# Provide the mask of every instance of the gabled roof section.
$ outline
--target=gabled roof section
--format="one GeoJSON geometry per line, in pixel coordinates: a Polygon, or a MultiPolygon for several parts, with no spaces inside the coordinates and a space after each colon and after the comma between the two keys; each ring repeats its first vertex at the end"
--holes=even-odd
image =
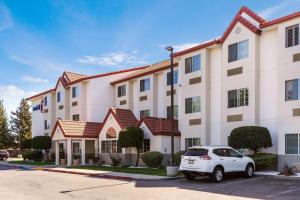
{"type": "Polygon", "coordinates": [[[98,138],[98,136],[102,127],[102,125],[101,123],[91,122],[77,121],[61,120],[57,120],[57,121],[51,135],[51,137],[53,137],[55,133],[57,128],[61,128],[60,129],[65,137],[76,138],[98,138]]]}
{"type": "MultiPolygon", "coordinates": [[[[172,121],[171,119],[163,118],[150,117],[146,117],[142,119],[139,124],[138,127],[140,127],[143,121],[154,136],[158,135],[169,136],[173,135],[172,134],[171,125],[172,121]]],[[[181,136],[181,134],[179,130],[178,129],[178,120],[173,120],[174,126],[174,131],[173,129],[174,136],[181,136]]]]}
{"type": "MultiPolygon", "coordinates": [[[[127,127],[135,127],[138,125],[138,121],[131,110],[125,109],[115,108],[111,107],[108,112],[103,122],[103,125],[105,125],[105,124],[108,119],[110,115],[111,114],[112,114],[121,128],[122,129],[126,128],[127,127]]],[[[101,130],[100,131],[101,133],[101,130]]]]}
{"type": "MultiPolygon", "coordinates": [[[[158,72],[163,70],[171,68],[170,67],[170,60],[166,60],[164,61],[150,65],[148,67],[135,72],[127,76],[115,81],[111,83],[113,85],[119,83],[120,83],[137,78],[158,72]]],[[[178,66],[178,63],[174,63],[173,65],[174,67],[178,66]]]]}
{"type": "Polygon", "coordinates": [[[73,82],[87,77],[88,76],[72,72],[66,71],[65,71],[62,77],[68,80],[66,81],[69,82],[73,82]]]}
{"type": "Polygon", "coordinates": [[[295,18],[300,17],[300,11],[293,13],[289,15],[278,18],[267,22],[261,24],[260,27],[260,28],[264,28],[280,23],[290,20],[295,18]]]}

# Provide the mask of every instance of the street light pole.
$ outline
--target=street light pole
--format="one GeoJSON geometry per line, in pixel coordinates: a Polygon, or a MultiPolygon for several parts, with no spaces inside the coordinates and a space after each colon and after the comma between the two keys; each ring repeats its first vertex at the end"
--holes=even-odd
{"type": "Polygon", "coordinates": [[[170,52],[170,61],[171,77],[171,114],[170,112],[171,116],[171,166],[175,166],[174,159],[174,77],[173,54],[173,47],[169,46],[165,48],[167,49],[166,50],[170,52]]]}

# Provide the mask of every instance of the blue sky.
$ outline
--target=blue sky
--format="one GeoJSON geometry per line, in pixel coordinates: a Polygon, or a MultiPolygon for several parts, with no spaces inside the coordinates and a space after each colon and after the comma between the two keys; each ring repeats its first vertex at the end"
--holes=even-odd
{"type": "Polygon", "coordinates": [[[0,97],[4,102],[9,112],[15,109],[21,97],[29,96],[33,94],[53,87],[64,70],[87,74],[94,74],[131,67],[144,65],[169,58],[163,47],[167,45],[172,45],[178,50],[221,36],[241,6],[245,5],[257,13],[262,15],[268,20],[300,10],[300,0],[239,0],[123,0],[89,0],[83,1],[75,0],[28,0],[24,1],[0,0],[0,97]]]}

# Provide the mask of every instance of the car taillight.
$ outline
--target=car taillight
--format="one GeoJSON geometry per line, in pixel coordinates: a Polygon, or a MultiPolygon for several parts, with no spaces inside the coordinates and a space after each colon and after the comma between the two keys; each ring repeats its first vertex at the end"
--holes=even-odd
{"type": "Polygon", "coordinates": [[[203,155],[205,156],[200,156],[200,159],[205,160],[211,160],[211,157],[207,155],[203,155]]]}

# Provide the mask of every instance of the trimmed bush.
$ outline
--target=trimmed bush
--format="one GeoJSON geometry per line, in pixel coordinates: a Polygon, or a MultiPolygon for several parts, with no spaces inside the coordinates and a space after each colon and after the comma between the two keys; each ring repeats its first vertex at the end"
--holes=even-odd
{"type": "Polygon", "coordinates": [[[22,144],[22,149],[32,149],[32,139],[25,139],[22,144]]]}
{"type": "Polygon", "coordinates": [[[40,150],[35,150],[33,151],[27,151],[23,153],[22,154],[22,158],[23,156],[24,160],[28,160],[32,161],[39,162],[42,160],[42,151],[40,150]]]}
{"type": "Polygon", "coordinates": [[[47,136],[37,136],[32,139],[32,147],[33,149],[42,150],[47,150],[51,149],[51,137],[47,136]]]}
{"type": "Polygon", "coordinates": [[[157,168],[161,167],[161,165],[163,158],[163,154],[159,152],[154,151],[152,152],[148,152],[144,153],[141,157],[143,161],[148,167],[153,168],[157,168]]]}
{"type": "Polygon", "coordinates": [[[255,167],[257,171],[264,170],[275,170],[277,165],[277,156],[275,154],[267,153],[258,153],[260,154],[249,155],[254,161],[256,166],[255,167]]]}
{"type": "Polygon", "coordinates": [[[250,149],[257,153],[260,148],[265,148],[272,147],[272,141],[271,136],[267,128],[263,127],[255,126],[246,126],[242,127],[236,128],[231,132],[231,134],[229,138],[229,142],[230,146],[236,149],[250,149]]]}
{"type": "Polygon", "coordinates": [[[180,166],[181,160],[182,155],[186,152],[184,151],[180,151],[176,153],[175,152],[174,158],[174,162],[176,166],[180,166]]]}

